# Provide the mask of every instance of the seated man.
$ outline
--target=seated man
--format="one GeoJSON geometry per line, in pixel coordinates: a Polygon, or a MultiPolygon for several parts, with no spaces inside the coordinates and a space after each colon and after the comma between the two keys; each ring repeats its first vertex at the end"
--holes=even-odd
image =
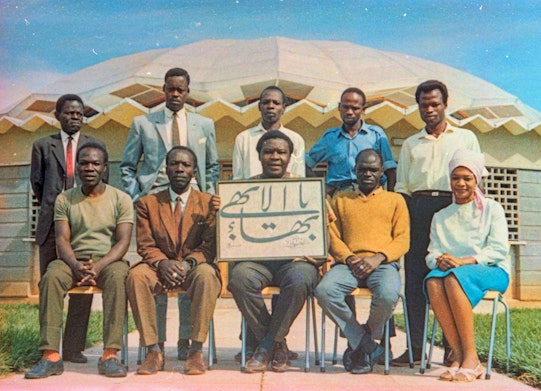
{"type": "Polygon", "coordinates": [[[128,263],[121,258],[126,254],[130,243],[133,221],[133,205],[129,195],[106,184],[102,180],[108,164],[108,153],[101,144],[90,142],[80,147],[76,155],[77,173],[82,185],[61,193],[57,198],[55,204],[55,222],[56,242],[59,258],[48,265],[47,270],[39,284],[40,348],[43,352],[43,356],[39,363],[24,375],[28,380],[63,374],[63,362],[59,354],[64,298],[68,290],[75,286],[86,285],[95,285],[103,290],[103,323],[104,351],[98,363],[98,372],[109,377],[126,377],[126,370],[117,358],[117,352],[121,346],[126,307],[125,279],[129,269],[128,263]]]}
{"type": "Polygon", "coordinates": [[[316,289],[315,294],[322,309],[340,328],[348,340],[348,347],[343,357],[344,365],[347,371],[356,374],[364,374],[372,371],[374,362],[384,351],[373,339],[382,339],[385,322],[391,317],[397,301],[400,288],[399,259],[409,249],[409,217],[407,207],[402,196],[382,189],[380,179],[383,174],[383,162],[378,152],[372,149],[367,149],[360,152],[356,158],[355,170],[357,177],[358,190],[341,193],[332,199],[332,208],[336,215],[336,222],[330,226],[331,245],[329,250],[338,262],[324,277],[316,289]],[[347,295],[358,287],[368,287],[373,293],[370,313],[366,324],[359,324],[345,300],[347,295]]]}
{"type": "Polygon", "coordinates": [[[126,283],[128,297],[140,336],[141,344],[147,347],[149,353],[136,373],[143,375],[155,374],[163,368],[164,358],[159,343],[154,296],[169,290],[180,288],[185,289],[191,301],[191,343],[183,373],[190,375],[204,374],[206,368],[203,361],[202,346],[207,337],[209,325],[212,319],[217,299],[221,290],[221,280],[218,270],[213,263],[216,251],[215,244],[216,239],[214,211],[209,211],[210,195],[194,189],[190,184],[197,170],[197,158],[192,150],[184,146],[175,146],[166,155],[166,171],[170,184],[169,188],[160,192],[142,197],[136,205],[136,233],[138,254],[142,256],[142,261],[130,270],[126,283]]]}
{"type": "MultiPolygon", "coordinates": [[[[289,354],[285,339],[293,322],[301,311],[308,295],[318,283],[318,268],[325,260],[320,262],[308,257],[304,257],[289,261],[266,261],[254,262],[244,261],[237,264],[232,270],[228,287],[232,293],[238,307],[247,321],[248,326],[259,342],[253,355],[246,364],[246,373],[266,371],[269,361],[274,372],[284,372],[289,366],[289,354]],[[276,301],[272,315],[268,311],[260,290],[269,285],[280,286],[281,292],[276,301]]],[[[286,171],[293,151],[293,144],[290,138],[281,132],[274,129],[263,134],[259,140],[256,147],[262,167],[262,173],[253,179],[290,178],[295,177],[290,173],[286,171]]],[[[220,200],[218,196],[213,196],[213,202],[215,209],[219,209],[220,200]]]]}

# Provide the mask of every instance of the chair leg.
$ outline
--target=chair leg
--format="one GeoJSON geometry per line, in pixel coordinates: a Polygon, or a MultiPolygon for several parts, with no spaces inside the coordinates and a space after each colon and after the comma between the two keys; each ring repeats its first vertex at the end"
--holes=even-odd
{"type": "Polygon", "coordinates": [[[310,349],[309,351],[310,343],[310,311],[311,303],[310,296],[306,301],[306,316],[305,339],[305,365],[304,372],[309,372],[310,370],[310,349]]]}
{"type": "Polygon", "coordinates": [[[489,351],[487,365],[487,369],[485,377],[488,381],[491,377],[492,364],[493,356],[494,342],[495,336],[495,332],[497,317],[497,312],[498,298],[494,298],[493,303],[493,309],[491,327],[490,334],[489,347],[489,351]]]}
{"type": "Polygon", "coordinates": [[[339,328],[336,324],[335,327],[334,338],[333,355],[332,360],[332,364],[335,365],[337,364],[337,349],[339,333],[339,328]]]}
{"type": "Polygon", "coordinates": [[[437,319],[434,316],[434,320],[432,330],[432,334],[430,348],[428,356],[427,366],[425,366],[429,369],[431,368],[431,364],[433,351],[434,350],[436,333],[438,325],[437,319]]]}
{"type": "Polygon", "coordinates": [[[315,355],[315,365],[317,366],[321,365],[320,364],[319,345],[318,342],[317,323],[316,314],[316,307],[315,298],[312,294],[311,296],[312,306],[312,320],[314,337],[315,355]]]}
{"type": "Polygon", "coordinates": [[[242,318],[241,323],[241,372],[244,372],[246,368],[246,331],[247,333],[246,327],[247,329],[246,319],[241,315],[242,318]]]}
{"type": "Polygon", "coordinates": [[[509,373],[510,360],[511,356],[511,334],[510,315],[510,311],[509,306],[505,299],[503,295],[499,294],[499,300],[503,305],[505,309],[506,327],[506,373],[509,373]]]}
{"type": "Polygon", "coordinates": [[[388,375],[390,371],[389,368],[389,329],[389,319],[385,324],[385,330],[384,334],[385,342],[385,346],[384,350],[385,360],[384,375],[388,375]]]}
{"type": "MultiPolygon", "coordinates": [[[[423,374],[425,373],[425,369],[428,365],[426,361],[425,362],[426,352],[426,347],[428,335],[429,319],[429,311],[430,307],[428,303],[429,302],[427,302],[425,310],[425,319],[423,333],[423,343],[421,356],[420,373],[423,374]]],[[[408,348],[411,353],[411,349],[412,351],[411,341],[408,341],[408,348]]],[[[411,356],[410,359],[411,361],[411,356]]]]}
{"type": "Polygon", "coordinates": [[[209,325],[209,329],[208,334],[209,335],[208,340],[209,345],[208,348],[208,370],[212,370],[212,368],[214,361],[214,356],[215,352],[214,347],[214,338],[215,340],[214,331],[214,325],[213,320],[212,318],[209,325]]]}
{"type": "Polygon", "coordinates": [[[322,310],[321,331],[321,351],[320,368],[320,372],[324,372],[326,371],[325,366],[325,314],[322,310]]]}
{"type": "MultiPolygon", "coordinates": [[[[400,294],[399,296],[402,301],[404,317],[405,327],[406,330],[407,344],[408,347],[412,346],[411,343],[411,336],[409,324],[409,320],[407,310],[407,304],[406,299],[404,295],[400,294]]],[[[412,349],[408,349],[410,368],[414,368],[414,364],[413,355],[412,349]]]]}
{"type": "Polygon", "coordinates": [[[127,302],[126,304],[126,311],[124,324],[123,329],[122,345],[121,356],[121,362],[125,367],[127,371],[129,369],[128,362],[128,317],[127,302]]]}

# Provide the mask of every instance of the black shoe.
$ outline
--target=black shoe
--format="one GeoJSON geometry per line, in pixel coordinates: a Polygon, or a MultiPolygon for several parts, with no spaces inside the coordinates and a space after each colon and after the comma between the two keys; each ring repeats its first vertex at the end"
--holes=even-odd
{"type": "Polygon", "coordinates": [[[285,341],[279,342],[274,342],[272,356],[271,367],[274,372],[285,372],[290,366],[289,353],[287,345],[285,341]]]}
{"type": "Polygon", "coordinates": [[[453,350],[449,347],[446,346],[444,349],[444,353],[443,364],[447,367],[451,367],[452,365],[455,361],[455,356],[453,350]]]}
{"type": "Polygon", "coordinates": [[[100,358],[97,365],[98,367],[98,373],[107,377],[126,377],[127,373],[125,368],[116,357],[108,359],[104,361],[100,358]]]}
{"type": "Polygon", "coordinates": [[[353,367],[355,363],[354,350],[350,347],[348,346],[344,352],[343,354],[343,358],[342,359],[345,370],[349,372],[353,367]]]}
{"type": "Polygon", "coordinates": [[[370,353],[362,351],[350,372],[353,374],[364,374],[372,372],[374,364],[378,361],[379,358],[384,355],[384,349],[378,344],[375,349],[370,353]]]}
{"type": "Polygon", "coordinates": [[[42,358],[34,367],[25,373],[25,379],[37,379],[46,378],[52,375],[61,375],[64,370],[63,361],[62,359],[56,362],[49,361],[42,358]]]}
{"type": "Polygon", "coordinates": [[[262,347],[258,347],[255,351],[253,356],[246,364],[245,372],[249,373],[262,372],[266,371],[268,365],[272,354],[262,347]]]}
{"type": "Polygon", "coordinates": [[[63,351],[62,356],[63,361],[71,362],[75,363],[79,363],[83,364],[88,362],[88,360],[86,356],[81,352],[77,351],[73,352],[69,351],[63,351]]]}
{"type": "MultiPolygon", "coordinates": [[[[395,367],[405,367],[410,366],[409,357],[409,353],[407,349],[402,355],[397,358],[392,360],[390,364],[395,367]]],[[[421,360],[422,350],[420,349],[413,348],[412,352],[414,364],[420,364],[421,360]]]]}
{"type": "MultiPolygon", "coordinates": [[[[247,347],[246,350],[246,358],[245,356],[246,361],[250,360],[252,358],[253,354],[253,349],[247,347]]],[[[240,363],[242,359],[242,353],[241,351],[236,354],[235,353],[234,360],[239,363],[240,363]]]]}
{"type": "Polygon", "coordinates": [[[188,356],[189,346],[189,341],[188,339],[187,343],[183,341],[178,343],[177,348],[177,359],[181,361],[186,361],[188,356]]]}

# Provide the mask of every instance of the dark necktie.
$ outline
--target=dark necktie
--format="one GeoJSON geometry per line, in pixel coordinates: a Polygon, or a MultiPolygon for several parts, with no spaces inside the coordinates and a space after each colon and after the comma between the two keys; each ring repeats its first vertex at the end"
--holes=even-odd
{"type": "Polygon", "coordinates": [[[178,112],[174,112],[174,114],[172,120],[172,145],[173,147],[181,145],[180,138],[180,131],[178,121],[178,112]]]}
{"type": "Polygon", "coordinates": [[[74,175],[73,152],[73,137],[68,135],[68,139],[66,151],[66,175],[65,186],[66,190],[72,188],[74,185],[74,175]]]}

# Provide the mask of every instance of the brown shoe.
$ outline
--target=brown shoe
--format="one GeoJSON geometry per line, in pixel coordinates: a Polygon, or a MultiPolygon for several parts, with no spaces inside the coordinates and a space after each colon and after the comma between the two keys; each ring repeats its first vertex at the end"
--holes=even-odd
{"type": "Polygon", "coordinates": [[[159,370],[163,370],[164,362],[163,353],[161,352],[150,351],[147,355],[145,360],[137,370],[136,373],[140,375],[149,375],[156,374],[159,370]]]}
{"type": "Polygon", "coordinates": [[[288,348],[284,340],[281,342],[274,342],[272,356],[271,367],[274,372],[283,372],[287,370],[290,365],[288,348]]]}
{"type": "Polygon", "coordinates": [[[196,351],[190,350],[184,367],[184,373],[187,375],[200,375],[204,374],[206,370],[205,365],[203,361],[203,355],[202,351],[196,351]]]}

